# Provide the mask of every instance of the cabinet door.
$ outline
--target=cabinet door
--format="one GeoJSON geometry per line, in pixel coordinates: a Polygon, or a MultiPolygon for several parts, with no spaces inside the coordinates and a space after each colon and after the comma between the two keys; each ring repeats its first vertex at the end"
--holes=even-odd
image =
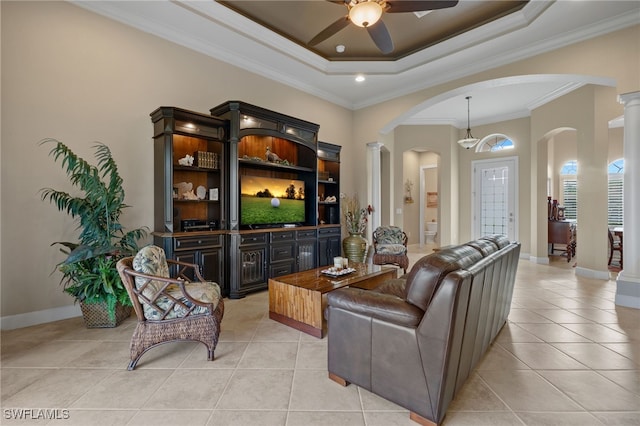
{"type": "Polygon", "coordinates": [[[341,255],[341,247],[340,238],[337,236],[331,236],[333,237],[322,238],[318,240],[318,256],[319,262],[318,266],[324,266],[333,265],[333,258],[341,255]]]}
{"type": "Polygon", "coordinates": [[[318,266],[325,266],[333,264],[333,257],[341,256],[341,231],[340,227],[324,227],[319,229],[318,234],[319,237],[318,242],[318,266]]]}
{"type": "Polygon", "coordinates": [[[304,240],[298,242],[297,247],[297,271],[303,271],[316,268],[316,248],[317,244],[316,240],[304,240]]]}
{"type": "Polygon", "coordinates": [[[332,264],[333,262],[333,257],[342,256],[342,249],[341,240],[339,236],[335,236],[328,239],[328,262],[332,264]]]}
{"type": "Polygon", "coordinates": [[[260,284],[267,284],[267,274],[268,268],[266,267],[267,251],[266,246],[255,246],[253,247],[241,247],[240,250],[241,272],[240,283],[240,289],[243,290],[247,287],[255,287],[260,284]]]}
{"type": "MultiPolygon", "coordinates": [[[[188,263],[194,264],[198,264],[198,251],[185,251],[183,252],[176,252],[175,256],[175,260],[188,263]]],[[[192,270],[189,270],[187,274],[186,274],[190,280],[194,280],[195,278],[192,270]]],[[[173,270],[175,271],[171,271],[172,276],[176,274],[178,270],[173,270]]]]}
{"type": "Polygon", "coordinates": [[[203,277],[208,281],[216,282],[220,285],[223,295],[226,295],[227,291],[223,287],[223,251],[221,247],[216,249],[209,249],[201,251],[199,258],[203,277]]]}

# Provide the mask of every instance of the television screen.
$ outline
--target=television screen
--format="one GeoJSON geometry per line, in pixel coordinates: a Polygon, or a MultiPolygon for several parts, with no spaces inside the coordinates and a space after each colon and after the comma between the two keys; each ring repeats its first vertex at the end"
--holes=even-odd
{"type": "Polygon", "coordinates": [[[240,202],[241,225],[245,226],[262,225],[296,224],[305,223],[305,195],[304,182],[301,180],[241,175],[240,180],[241,195],[240,202]]]}

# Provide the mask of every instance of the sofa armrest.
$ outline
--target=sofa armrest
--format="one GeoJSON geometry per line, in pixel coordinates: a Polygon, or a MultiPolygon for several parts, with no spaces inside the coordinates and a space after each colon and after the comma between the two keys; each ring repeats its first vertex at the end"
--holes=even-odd
{"type": "Polygon", "coordinates": [[[397,296],[360,289],[352,288],[344,288],[328,293],[327,297],[328,307],[339,308],[353,313],[371,317],[383,321],[406,327],[417,327],[421,320],[424,314],[422,310],[406,302],[397,296]]]}
{"type": "Polygon", "coordinates": [[[406,283],[406,275],[404,278],[400,278],[390,279],[384,282],[380,285],[372,290],[372,291],[383,294],[392,295],[396,296],[404,300],[405,295],[406,283]]]}

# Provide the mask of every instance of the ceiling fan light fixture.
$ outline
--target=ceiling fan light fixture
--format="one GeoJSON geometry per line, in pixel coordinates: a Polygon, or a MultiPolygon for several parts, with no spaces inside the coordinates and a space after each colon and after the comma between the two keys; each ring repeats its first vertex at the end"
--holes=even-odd
{"type": "Polygon", "coordinates": [[[367,0],[369,1],[360,2],[351,7],[349,11],[349,20],[359,27],[368,27],[374,25],[381,18],[383,10],[382,6],[376,0],[367,0]]]}
{"type": "Polygon", "coordinates": [[[479,139],[473,137],[471,133],[470,124],[470,105],[469,107],[471,96],[467,96],[466,98],[468,106],[468,113],[467,130],[466,137],[462,139],[458,140],[458,144],[465,149],[469,149],[475,146],[479,141],[479,139]]]}

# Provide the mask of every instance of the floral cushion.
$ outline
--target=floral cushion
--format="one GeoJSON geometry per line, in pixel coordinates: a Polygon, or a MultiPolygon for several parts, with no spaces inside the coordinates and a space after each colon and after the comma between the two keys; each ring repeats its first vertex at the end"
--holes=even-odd
{"type": "Polygon", "coordinates": [[[378,244],[376,250],[376,254],[387,254],[398,255],[406,253],[407,248],[402,244],[378,244]]]}
{"type": "MultiPolygon", "coordinates": [[[[156,296],[166,283],[158,280],[151,280],[142,293],[144,297],[154,301],[155,306],[147,303],[141,298],[139,299],[143,306],[145,318],[149,320],[160,320],[167,309],[172,309],[164,319],[170,319],[182,317],[187,313],[187,309],[178,303],[174,304],[173,300],[165,295],[156,296]]],[[[165,253],[162,248],[153,245],[149,245],[142,248],[135,256],[133,262],[133,267],[135,271],[149,275],[153,275],[166,278],[170,277],[165,253]]],[[[217,306],[221,296],[219,285],[212,282],[192,282],[184,284],[189,297],[217,306]]],[[[191,307],[192,303],[185,297],[178,285],[171,284],[165,289],[165,293],[191,307]]],[[[136,277],[135,282],[139,290],[148,280],[142,277],[136,277]]],[[[193,310],[192,315],[207,313],[209,309],[199,306],[193,310]]]]}
{"type": "Polygon", "coordinates": [[[401,228],[394,226],[385,226],[383,227],[379,227],[376,231],[376,253],[381,254],[390,254],[397,255],[406,253],[407,249],[403,242],[403,232],[401,228]]]}
{"type": "MultiPolygon", "coordinates": [[[[219,285],[213,282],[192,282],[190,283],[185,283],[185,288],[190,297],[197,300],[208,303],[212,303],[215,309],[220,299],[221,295],[219,285]]],[[[166,292],[173,297],[177,299],[185,305],[191,308],[192,302],[185,298],[178,285],[172,284],[167,288],[166,292]]],[[[144,304],[144,310],[145,318],[152,320],[158,320],[162,319],[163,312],[158,311],[152,305],[144,304]]],[[[176,303],[173,307],[171,311],[164,319],[170,319],[184,317],[188,311],[184,306],[176,303]]],[[[172,300],[164,295],[156,300],[156,305],[164,311],[172,306],[172,300]]],[[[205,314],[210,313],[208,309],[202,306],[198,306],[192,311],[191,315],[205,314]]]]}
{"type": "MultiPolygon", "coordinates": [[[[164,250],[158,246],[148,245],[138,251],[133,260],[133,269],[137,272],[166,278],[170,278],[169,271],[164,250]]],[[[143,291],[143,295],[149,299],[153,300],[155,294],[163,287],[164,283],[160,281],[152,280],[148,284],[143,291]]],[[[135,277],[136,288],[140,289],[148,280],[141,277],[135,277]]]]}

